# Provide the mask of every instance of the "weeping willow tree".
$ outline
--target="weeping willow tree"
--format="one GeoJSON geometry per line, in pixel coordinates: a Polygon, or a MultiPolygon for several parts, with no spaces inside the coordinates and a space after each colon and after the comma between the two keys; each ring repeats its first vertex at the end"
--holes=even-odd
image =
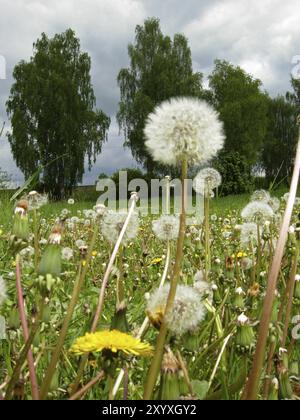
{"type": "Polygon", "coordinates": [[[135,158],[150,174],[161,168],[151,157],[145,147],[143,131],[147,117],[154,109],[156,105],[169,98],[180,95],[202,97],[203,93],[202,84],[202,74],[193,72],[191,53],[187,40],[182,34],[176,34],[173,39],[162,33],[158,19],[151,18],[145,21],[143,25],[137,25],[135,32],[135,41],[127,47],[130,63],[130,67],[121,69],[118,76],[118,84],[120,88],[120,96],[119,111],[117,117],[120,129],[124,132],[125,141],[124,146],[130,148],[135,158]]]}
{"type": "Polygon", "coordinates": [[[27,178],[31,175],[41,166],[45,167],[40,180],[43,184],[46,191],[50,193],[54,198],[59,199],[71,192],[74,186],[82,180],[84,172],[86,156],[90,167],[100,152],[110,124],[110,120],[102,110],[96,109],[96,101],[90,77],[91,61],[89,55],[80,49],[80,41],[70,29],[63,33],[55,35],[51,40],[45,33],[34,45],[33,55],[28,62],[22,61],[14,68],[13,76],[15,80],[11,88],[9,100],[7,102],[7,112],[11,119],[12,131],[8,136],[12,152],[17,165],[27,178]],[[53,161],[51,165],[46,164],[53,161]]]}

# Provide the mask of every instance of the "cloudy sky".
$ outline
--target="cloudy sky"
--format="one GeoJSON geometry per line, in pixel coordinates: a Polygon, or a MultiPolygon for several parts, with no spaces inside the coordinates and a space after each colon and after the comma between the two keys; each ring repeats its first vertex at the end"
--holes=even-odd
{"type": "MultiPolygon", "coordinates": [[[[134,27],[148,17],[153,16],[160,18],[164,33],[171,35],[177,32],[183,33],[189,38],[193,58],[194,70],[201,71],[206,77],[211,71],[215,57],[225,59],[242,66],[246,70],[263,81],[265,89],[272,95],[286,92],[289,88],[290,75],[298,55],[300,63],[300,10],[298,0],[253,0],[148,0],[0,0],[1,11],[0,20],[0,56],[4,57],[6,62],[6,80],[1,80],[3,58],[0,57],[0,124],[4,121],[9,129],[5,106],[12,80],[12,70],[16,63],[31,56],[33,42],[44,32],[51,36],[70,27],[74,29],[81,42],[82,49],[88,51],[92,59],[92,79],[97,99],[97,105],[112,117],[109,139],[91,172],[85,173],[84,182],[92,185],[100,172],[110,173],[118,168],[136,165],[129,151],[122,148],[123,140],[119,133],[115,118],[120,93],[115,79],[120,69],[128,65],[127,45],[134,39],[134,27]]],[[[11,173],[17,182],[22,182],[22,175],[15,165],[6,140],[0,139],[0,167],[11,173]]]]}

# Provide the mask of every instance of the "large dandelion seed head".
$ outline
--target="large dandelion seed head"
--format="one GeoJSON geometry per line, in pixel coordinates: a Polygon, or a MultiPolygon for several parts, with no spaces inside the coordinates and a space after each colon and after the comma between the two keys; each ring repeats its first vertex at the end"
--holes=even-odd
{"type": "Polygon", "coordinates": [[[253,193],[251,197],[251,201],[257,201],[268,202],[271,197],[270,196],[269,192],[266,191],[262,189],[261,190],[257,190],[253,193]]]}
{"type": "Polygon", "coordinates": [[[194,179],[193,183],[193,187],[195,191],[203,195],[207,195],[212,193],[214,189],[220,186],[222,182],[222,178],[219,172],[213,168],[205,168],[201,170],[200,171],[194,179]]]}
{"type": "MultiPolygon", "coordinates": [[[[115,243],[117,240],[129,213],[125,210],[114,211],[108,210],[104,215],[102,220],[101,229],[103,236],[111,243],[115,243]]],[[[132,215],[126,230],[122,243],[125,244],[136,237],[138,232],[139,226],[139,220],[138,213],[134,212],[132,215]]]]}
{"type": "Polygon", "coordinates": [[[152,227],[153,231],[157,238],[161,240],[173,240],[177,239],[179,232],[179,228],[180,224],[179,222],[179,218],[175,216],[161,216],[160,218],[152,222],[152,227]]]}
{"type": "MultiPolygon", "coordinates": [[[[187,286],[179,285],[177,288],[176,295],[172,311],[167,316],[166,320],[169,330],[175,335],[180,337],[186,332],[195,330],[204,318],[206,313],[206,309],[201,299],[201,294],[195,288],[187,286]]],[[[155,326],[159,327],[162,321],[165,311],[166,304],[169,293],[170,285],[166,285],[153,292],[148,301],[147,312],[148,317],[155,326]]]]}
{"type": "Polygon", "coordinates": [[[214,157],[223,146],[224,141],[223,124],[218,120],[218,115],[214,109],[204,101],[192,98],[174,98],[159,105],[155,110],[148,118],[144,131],[146,139],[146,145],[154,160],[169,165],[174,165],[186,158],[192,164],[199,164],[207,161],[214,157]]]}
{"type": "Polygon", "coordinates": [[[268,220],[272,219],[274,213],[271,207],[267,204],[261,201],[252,201],[243,209],[241,215],[244,220],[261,224],[268,220]]]}
{"type": "Polygon", "coordinates": [[[242,246],[245,247],[252,243],[253,244],[257,243],[258,237],[258,233],[257,226],[255,223],[249,222],[250,223],[245,223],[243,224],[239,227],[240,231],[240,241],[242,246]]]}
{"type": "Polygon", "coordinates": [[[6,293],[7,289],[6,288],[6,284],[2,276],[0,276],[0,306],[2,305],[6,298],[6,293]]]}

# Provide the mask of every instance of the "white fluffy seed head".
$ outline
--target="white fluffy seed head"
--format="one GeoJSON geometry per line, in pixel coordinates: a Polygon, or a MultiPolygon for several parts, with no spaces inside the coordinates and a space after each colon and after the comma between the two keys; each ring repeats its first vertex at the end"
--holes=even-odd
{"type": "Polygon", "coordinates": [[[183,98],[174,98],[164,102],[156,108],[154,112],[149,116],[144,131],[146,139],[145,143],[154,160],[169,165],[175,165],[186,157],[191,164],[198,164],[206,162],[213,158],[223,147],[224,142],[223,125],[219,120],[217,112],[206,102],[193,98],[183,98]]]}
{"type": "Polygon", "coordinates": [[[257,190],[253,193],[251,197],[251,201],[257,201],[268,202],[271,197],[270,196],[269,192],[266,191],[262,189],[261,190],[257,190]]]}
{"type": "Polygon", "coordinates": [[[241,244],[243,247],[247,247],[250,243],[257,243],[258,235],[257,225],[254,223],[248,222],[250,223],[245,223],[241,225],[240,224],[239,230],[240,228],[240,240],[241,244]]]}
{"type": "Polygon", "coordinates": [[[177,239],[179,232],[179,228],[180,224],[179,222],[179,218],[175,216],[171,216],[165,215],[167,216],[162,216],[158,219],[152,222],[152,227],[153,231],[157,238],[161,240],[173,240],[177,239]]]}
{"type": "MultiPolygon", "coordinates": [[[[104,215],[102,220],[101,229],[103,236],[111,243],[115,243],[119,236],[125,222],[127,218],[128,214],[127,210],[112,211],[108,210],[104,215]]],[[[122,243],[125,245],[127,242],[136,237],[138,232],[139,226],[139,220],[138,213],[134,212],[132,215],[127,227],[122,243]]]]}
{"type": "MultiPolygon", "coordinates": [[[[186,332],[195,330],[204,319],[206,312],[205,307],[201,300],[201,295],[195,288],[183,285],[179,285],[177,288],[176,295],[172,311],[168,314],[166,319],[169,330],[175,335],[180,337],[186,332]]],[[[156,319],[159,314],[164,313],[170,288],[169,283],[161,288],[154,291],[149,298],[147,308],[147,312],[150,319],[156,319]]]]}
{"type": "Polygon", "coordinates": [[[271,207],[267,204],[261,201],[252,201],[243,209],[241,214],[242,218],[250,222],[254,222],[257,223],[262,224],[267,220],[271,220],[274,214],[274,213],[271,207]]]}
{"type": "Polygon", "coordinates": [[[204,168],[198,173],[194,179],[193,183],[193,187],[195,191],[203,195],[210,195],[213,191],[216,188],[220,186],[222,182],[222,178],[219,172],[213,168],[204,168]]]}
{"type": "Polygon", "coordinates": [[[63,259],[68,261],[72,259],[73,258],[73,254],[74,254],[72,249],[68,247],[66,247],[62,249],[62,257],[63,259]]]}
{"type": "Polygon", "coordinates": [[[6,298],[6,294],[7,290],[6,288],[6,284],[2,276],[0,276],[0,306],[2,305],[6,298]]]}

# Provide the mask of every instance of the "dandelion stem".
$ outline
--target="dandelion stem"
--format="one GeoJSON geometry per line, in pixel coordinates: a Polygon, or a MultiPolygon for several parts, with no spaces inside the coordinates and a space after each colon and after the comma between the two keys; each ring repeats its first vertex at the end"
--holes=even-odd
{"type": "MultiPolygon", "coordinates": [[[[19,314],[23,332],[23,337],[24,335],[25,343],[29,338],[29,332],[25,309],[23,294],[21,279],[21,271],[20,256],[21,255],[17,254],[16,259],[16,285],[18,304],[19,314]]],[[[37,379],[35,370],[33,354],[31,349],[29,348],[27,356],[30,378],[31,387],[32,395],[33,400],[39,400],[39,391],[37,379]]]]}
{"type": "Polygon", "coordinates": [[[183,256],[183,248],[185,235],[186,221],[185,198],[187,171],[187,160],[182,161],[182,210],[180,218],[180,226],[179,235],[177,243],[177,251],[174,269],[170,283],[170,289],[166,305],[165,314],[157,340],[154,356],[149,370],[144,389],[144,400],[150,400],[158,377],[162,361],[165,342],[168,328],[167,327],[166,318],[170,311],[172,311],[177,289],[177,285],[180,275],[183,256]]]}
{"type": "Polygon", "coordinates": [[[35,271],[36,273],[38,269],[39,259],[39,236],[38,221],[37,212],[35,208],[33,211],[33,221],[34,239],[34,261],[35,271]]]}
{"type": "Polygon", "coordinates": [[[208,281],[210,269],[211,269],[211,262],[210,241],[210,221],[209,217],[210,211],[210,201],[209,192],[207,192],[204,199],[205,205],[204,212],[205,210],[205,263],[205,270],[206,280],[208,281]]]}
{"type": "MultiPolygon", "coordinates": [[[[277,245],[269,274],[266,294],[264,302],[257,343],[252,369],[249,379],[246,385],[244,400],[256,400],[258,396],[260,378],[263,366],[268,335],[274,300],[278,277],[287,237],[297,190],[300,168],[300,128],[299,131],[299,136],[292,180],[290,191],[277,245]]],[[[298,124],[300,127],[300,115],[298,118],[298,124]]]]}
{"type": "Polygon", "coordinates": [[[93,251],[97,237],[99,228],[97,223],[95,223],[93,234],[89,247],[86,259],[85,261],[80,263],[79,271],[74,287],[72,295],[63,324],[57,344],[53,352],[51,360],[47,370],[41,390],[41,398],[45,399],[48,393],[50,387],[51,381],[55,372],[56,368],[64,343],[68,330],[69,325],[71,321],[75,307],[79,297],[80,292],[84,282],[92,256],[93,251]]]}
{"type": "MultiPolygon", "coordinates": [[[[116,258],[124,236],[131,218],[134,212],[138,198],[137,194],[133,193],[131,201],[131,205],[126,219],[114,248],[109,262],[106,269],[103,279],[100,291],[99,296],[98,302],[95,314],[91,329],[92,334],[96,331],[102,312],[104,303],[105,293],[109,278],[116,258]]],[[[84,355],[81,359],[78,370],[78,374],[72,386],[72,393],[76,391],[79,385],[81,378],[83,374],[86,363],[88,359],[88,355],[84,355]]]]}

